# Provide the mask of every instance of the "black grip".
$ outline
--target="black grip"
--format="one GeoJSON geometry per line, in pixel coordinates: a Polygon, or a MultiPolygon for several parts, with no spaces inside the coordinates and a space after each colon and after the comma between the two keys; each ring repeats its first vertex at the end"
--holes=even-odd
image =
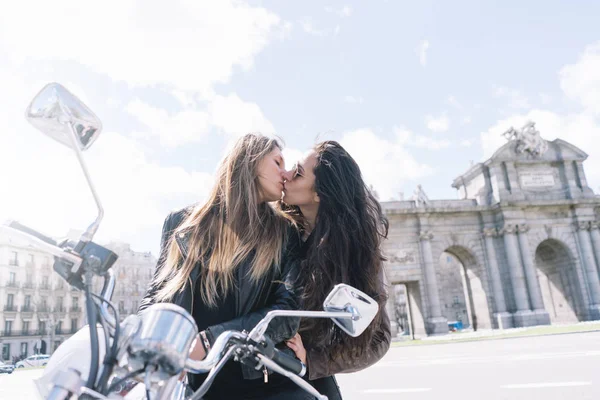
{"type": "Polygon", "coordinates": [[[306,371],[306,367],[300,360],[295,357],[289,355],[275,348],[272,359],[275,362],[280,366],[289,371],[292,372],[301,377],[305,375],[306,371]]]}
{"type": "Polygon", "coordinates": [[[11,221],[6,225],[12,228],[23,232],[35,237],[49,244],[56,246],[58,244],[53,239],[36,231],[35,230],[24,225],[16,221],[11,221]]]}

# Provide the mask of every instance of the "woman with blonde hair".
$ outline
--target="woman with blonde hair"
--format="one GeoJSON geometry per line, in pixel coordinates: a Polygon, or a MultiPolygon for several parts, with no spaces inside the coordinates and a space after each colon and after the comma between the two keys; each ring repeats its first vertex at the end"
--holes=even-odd
{"type": "MultiPolygon", "coordinates": [[[[202,359],[221,333],[230,329],[250,331],[270,310],[297,308],[295,300],[285,283],[287,274],[286,259],[291,250],[287,243],[289,224],[277,214],[270,203],[279,200],[282,194],[285,169],[280,143],[275,139],[256,134],[248,134],[238,140],[221,163],[216,175],[216,182],[205,203],[192,206],[170,214],[164,222],[160,256],[153,280],[142,302],[140,312],[154,302],[170,302],[183,307],[193,316],[200,332],[191,356],[196,359],[202,359]]],[[[292,382],[285,378],[230,361],[217,376],[205,398],[223,398],[300,399],[311,398],[292,382]]],[[[279,343],[293,337],[298,327],[298,319],[283,318],[272,321],[266,333],[274,343],[279,343]]],[[[188,374],[190,386],[195,390],[201,385],[207,375],[188,374]]]]}

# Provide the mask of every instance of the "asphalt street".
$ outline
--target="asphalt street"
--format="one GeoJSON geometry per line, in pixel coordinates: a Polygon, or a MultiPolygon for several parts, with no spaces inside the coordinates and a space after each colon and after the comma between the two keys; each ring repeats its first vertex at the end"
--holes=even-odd
{"type": "MultiPolygon", "coordinates": [[[[464,343],[454,343],[392,348],[381,361],[368,369],[354,374],[341,374],[337,377],[345,400],[374,399],[431,400],[435,399],[486,400],[504,399],[585,400],[600,399],[600,332],[492,340],[464,343]]],[[[11,375],[0,375],[0,399],[37,399],[32,380],[41,374],[43,370],[17,371],[11,375]]]]}
{"type": "Polygon", "coordinates": [[[382,360],[370,368],[354,374],[340,374],[337,378],[345,400],[370,399],[436,400],[443,399],[477,400],[508,399],[516,400],[527,399],[562,400],[566,398],[574,400],[600,399],[600,332],[583,333],[444,344],[392,348],[382,360]]]}

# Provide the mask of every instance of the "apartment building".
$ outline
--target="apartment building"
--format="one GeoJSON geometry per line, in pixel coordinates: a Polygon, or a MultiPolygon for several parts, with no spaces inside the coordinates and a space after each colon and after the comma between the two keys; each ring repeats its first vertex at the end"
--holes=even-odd
{"type": "MultiPolygon", "coordinates": [[[[53,257],[32,247],[26,242],[19,238],[0,233],[0,359],[9,362],[36,353],[51,354],[61,343],[86,324],[85,301],[83,293],[70,287],[60,276],[53,271],[53,257]]],[[[121,320],[131,313],[135,313],[155,267],[156,259],[152,254],[132,251],[129,245],[121,243],[111,243],[108,247],[120,256],[115,266],[118,283],[112,301],[119,308],[121,320]]],[[[98,281],[95,290],[101,289],[101,285],[98,281]]]]}

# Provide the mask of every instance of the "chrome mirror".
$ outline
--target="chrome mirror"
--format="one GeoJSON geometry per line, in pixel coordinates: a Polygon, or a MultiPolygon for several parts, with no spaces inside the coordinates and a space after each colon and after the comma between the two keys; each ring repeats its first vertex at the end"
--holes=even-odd
{"type": "Polygon", "coordinates": [[[63,86],[57,83],[49,83],[35,97],[26,110],[26,119],[34,126],[48,136],[69,147],[73,147],[73,138],[81,151],[90,147],[100,134],[102,127],[101,121],[85,104],[63,86]]]}
{"type": "Polygon", "coordinates": [[[98,137],[102,129],[102,125],[98,117],[82,102],[59,83],[49,83],[37,94],[27,108],[25,115],[27,120],[41,132],[59,142],[73,149],[81,166],[98,208],[98,214],[95,220],[81,236],[80,242],[85,243],[90,242],[95,234],[104,215],[104,211],[97,193],[89,175],[87,168],[82,156],[82,151],[88,149],[98,137]]]}
{"type": "Polygon", "coordinates": [[[356,337],[363,333],[375,317],[379,309],[377,302],[366,294],[346,284],[337,284],[324,301],[323,307],[326,312],[348,312],[353,314],[352,318],[332,318],[333,321],[344,331],[352,337],[356,337]]]}

